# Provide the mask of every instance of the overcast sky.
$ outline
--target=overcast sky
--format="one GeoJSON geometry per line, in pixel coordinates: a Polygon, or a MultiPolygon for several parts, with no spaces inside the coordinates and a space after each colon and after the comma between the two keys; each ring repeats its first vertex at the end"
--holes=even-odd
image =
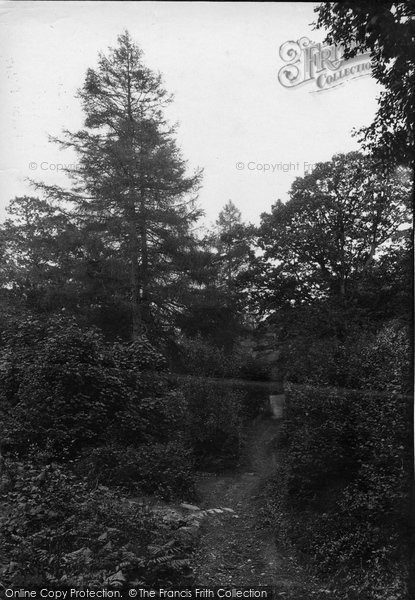
{"type": "Polygon", "coordinates": [[[180,122],[177,138],[190,169],[200,165],[205,172],[200,198],[208,222],[214,220],[225,203],[231,199],[239,206],[246,220],[253,222],[279,198],[285,200],[294,177],[304,175],[304,164],[327,160],[335,153],[358,149],[357,140],[351,136],[351,129],[370,123],[374,115],[379,88],[370,75],[347,82],[328,91],[317,92],[314,83],[289,90],[280,84],[277,75],[283,64],[278,49],[285,41],[308,37],[315,41],[323,41],[323,32],[312,30],[311,24],[315,18],[312,3],[140,2],[10,2],[0,2],[0,124],[2,133],[0,145],[0,219],[5,217],[5,207],[13,196],[33,193],[24,178],[30,177],[50,183],[65,184],[65,175],[57,174],[54,165],[76,163],[76,158],[68,151],[63,152],[48,141],[48,134],[57,135],[64,129],[77,130],[82,126],[82,113],[75,95],[88,68],[96,65],[98,52],[116,44],[116,37],[126,28],[143,50],[145,64],[163,74],[166,88],[175,95],[175,100],[168,112],[169,119],[180,122]],[[285,173],[279,165],[264,172],[260,165],[293,164],[285,173]]]}

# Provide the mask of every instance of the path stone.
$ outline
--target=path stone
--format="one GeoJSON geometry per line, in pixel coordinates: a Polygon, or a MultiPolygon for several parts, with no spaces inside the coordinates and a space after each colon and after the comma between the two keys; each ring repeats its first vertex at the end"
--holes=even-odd
{"type": "Polygon", "coordinates": [[[180,506],[188,510],[195,511],[200,511],[200,508],[197,506],[191,504],[185,503],[181,503],[180,506]]]}

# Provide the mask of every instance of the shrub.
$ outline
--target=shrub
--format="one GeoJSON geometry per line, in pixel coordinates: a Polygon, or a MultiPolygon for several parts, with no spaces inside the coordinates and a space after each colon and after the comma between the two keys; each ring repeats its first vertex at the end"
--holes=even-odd
{"type": "Polygon", "coordinates": [[[180,380],[180,384],[186,399],[188,407],[189,421],[187,430],[189,443],[192,447],[199,467],[210,469],[224,468],[231,467],[238,463],[244,443],[245,429],[249,420],[258,415],[263,405],[263,390],[255,388],[251,390],[244,386],[230,385],[199,379],[189,378],[180,380]]]}
{"type": "MultiPolygon", "coordinates": [[[[108,364],[100,336],[94,331],[80,331],[73,323],[64,329],[48,330],[47,336],[38,340],[36,351],[16,367],[9,368],[6,378],[13,374],[15,391],[10,403],[8,437],[13,439],[14,448],[23,454],[32,444],[44,449],[47,445],[56,456],[72,455],[85,446],[96,444],[113,419],[122,397],[122,385],[112,364],[108,364]]],[[[17,361],[21,353],[10,352],[11,361],[17,361]]]]}
{"type": "Polygon", "coordinates": [[[225,376],[228,377],[240,378],[255,381],[267,381],[270,377],[269,365],[265,364],[261,359],[261,358],[253,354],[253,349],[250,345],[246,346],[239,340],[234,346],[232,350],[227,356],[224,364],[225,376]]]}
{"type": "Polygon", "coordinates": [[[366,597],[381,600],[404,597],[408,571],[407,559],[409,555],[409,510],[411,450],[410,399],[391,393],[364,393],[287,385],[287,410],[279,444],[282,455],[281,465],[275,477],[275,485],[270,484],[269,494],[276,494],[271,500],[276,521],[282,535],[293,541],[300,550],[313,558],[321,573],[332,576],[342,576],[347,582],[347,597],[366,597]]]}
{"type": "Polygon", "coordinates": [[[73,320],[54,318],[45,326],[29,319],[10,335],[2,351],[0,379],[7,391],[1,407],[5,416],[4,436],[12,440],[12,449],[24,456],[32,448],[49,451],[51,459],[64,459],[75,456],[87,448],[102,445],[108,438],[119,439],[124,443],[136,445],[152,441],[167,442],[183,430],[186,411],[183,396],[171,390],[165,377],[161,372],[165,367],[164,359],[145,341],[132,344],[106,344],[100,334],[94,329],[81,330],[73,320]]]}
{"type": "Polygon", "coordinates": [[[108,428],[106,437],[124,445],[131,445],[135,447],[144,443],[167,443],[181,437],[186,429],[188,418],[187,412],[188,410],[187,403],[181,391],[177,389],[169,390],[166,380],[159,396],[140,397],[140,389],[137,389],[136,394],[124,404],[117,414],[116,418],[108,428]]]}
{"type": "Polygon", "coordinates": [[[408,393],[411,389],[410,366],[410,344],[408,330],[397,322],[393,321],[385,324],[377,331],[354,330],[342,341],[335,337],[317,338],[300,338],[291,341],[285,351],[287,379],[295,383],[319,386],[338,386],[350,388],[384,390],[394,391],[400,393],[408,393]]]}
{"type": "Polygon", "coordinates": [[[105,483],[153,492],[166,497],[179,496],[192,488],[189,452],[182,443],[187,422],[187,408],[183,395],[169,383],[165,371],[165,361],[151,345],[145,341],[128,344],[122,343],[107,344],[95,329],[81,330],[74,320],[59,317],[51,320],[47,325],[29,320],[11,334],[3,350],[3,367],[0,378],[6,385],[8,397],[3,399],[4,424],[2,437],[8,439],[7,450],[20,457],[35,456],[45,464],[52,461],[62,462],[82,456],[89,476],[105,483]],[[107,471],[102,471],[99,459],[109,462],[107,471]],[[96,475],[90,471],[93,464],[97,470],[96,475]],[[148,448],[155,450],[153,456],[148,448]]]}
{"type": "Polygon", "coordinates": [[[382,390],[400,393],[408,393],[411,389],[410,364],[410,344],[409,333],[406,328],[395,322],[386,323],[376,334],[367,334],[361,337],[345,352],[344,361],[346,377],[345,383],[346,387],[382,390]]]}
{"type": "Polygon", "coordinates": [[[33,464],[9,463],[9,469],[16,474],[14,489],[3,500],[2,516],[0,520],[0,552],[10,560],[2,570],[2,582],[9,586],[35,587],[41,585],[99,588],[125,584],[166,585],[180,584],[188,574],[188,560],[173,526],[156,520],[154,514],[144,506],[129,502],[102,486],[92,489],[86,480],[77,479],[69,470],[55,464],[40,468],[33,464]]]}
{"type": "Polygon", "coordinates": [[[241,378],[253,380],[269,380],[269,370],[261,361],[253,356],[252,351],[241,344],[236,343],[233,349],[226,351],[210,342],[199,337],[189,338],[182,337],[180,341],[181,370],[188,374],[193,375],[222,378],[241,378]]]}
{"type": "Polygon", "coordinates": [[[270,378],[270,371],[269,366],[265,365],[259,358],[253,356],[249,353],[237,354],[238,362],[238,367],[236,371],[236,376],[245,379],[255,381],[268,381],[270,378]]]}
{"type": "Polygon", "coordinates": [[[184,372],[189,374],[210,377],[223,377],[225,374],[225,364],[226,362],[225,355],[222,349],[203,339],[199,336],[194,338],[182,338],[179,345],[182,368],[184,372]]]}
{"type": "Polygon", "coordinates": [[[218,386],[203,380],[189,380],[182,383],[182,388],[189,406],[189,423],[188,434],[198,465],[204,468],[227,467],[234,465],[238,461],[242,440],[242,431],[243,425],[240,410],[241,397],[231,389],[218,386]]]}
{"type": "Polygon", "coordinates": [[[93,449],[78,461],[75,468],[78,473],[99,484],[118,486],[131,493],[140,494],[152,493],[165,500],[182,499],[191,500],[194,495],[194,487],[193,462],[190,450],[177,440],[166,444],[157,443],[145,444],[138,447],[109,444],[105,446],[93,449]]]}

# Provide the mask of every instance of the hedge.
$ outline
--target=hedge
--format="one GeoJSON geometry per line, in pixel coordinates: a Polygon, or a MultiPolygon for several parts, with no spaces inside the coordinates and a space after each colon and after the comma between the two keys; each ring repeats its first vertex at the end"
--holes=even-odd
{"type": "Polygon", "coordinates": [[[299,551],[311,558],[321,574],[337,582],[341,592],[339,597],[380,600],[401,600],[406,597],[409,578],[410,512],[412,449],[412,399],[391,393],[296,386],[291,384],[286,387],[286,412],[279,439],[280,465],[268,492],[274,521],[282,537],[293,542],[299,551]]]}

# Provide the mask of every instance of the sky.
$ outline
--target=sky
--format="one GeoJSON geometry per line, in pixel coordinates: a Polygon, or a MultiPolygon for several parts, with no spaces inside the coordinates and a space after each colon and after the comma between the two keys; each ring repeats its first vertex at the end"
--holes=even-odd
{"type": "Polygon", "coordinates": [[[239,208],[245,220],[258,224],[261,213],[269,211],[278,198],[285,201],[292,182],[318,161],[328,161],[335,154],[360,148],[351,130],[371,123],[380,89],[370,74],[353,79],[345,79],[341,85],[319,90],[314,80],[292,88],[283,87],[277,76],[284,63],[279,53],[284,42],[305,37],[315,42],[323,41],[325,32],[312,30],[315,3],[151,2],[46,2],[0,1],[0,221],[6,217],[5,208],[12,197],[33,193],[27,178],[66,186],[68,182],[59,165],[76,164],[76,156],[69,151],[62,151],[48,140],[49,135],[59,136],[64,129],[75,131],[83,127],[83,116],[76,92],[82,85],[87,68],[96,66],[98,54],[116,45],[117,36],[127,29],[144,52],[144,61],[149,68],[162,73],[166,89],[176,98],[165,114],[170,122],[178,122],[177,141],[190,172],[199,166],[204,169],[203,184],[198,201],[206,213],[204,222],[208,225],[215,220],[222,207],[231,199],[239,208]]]}

